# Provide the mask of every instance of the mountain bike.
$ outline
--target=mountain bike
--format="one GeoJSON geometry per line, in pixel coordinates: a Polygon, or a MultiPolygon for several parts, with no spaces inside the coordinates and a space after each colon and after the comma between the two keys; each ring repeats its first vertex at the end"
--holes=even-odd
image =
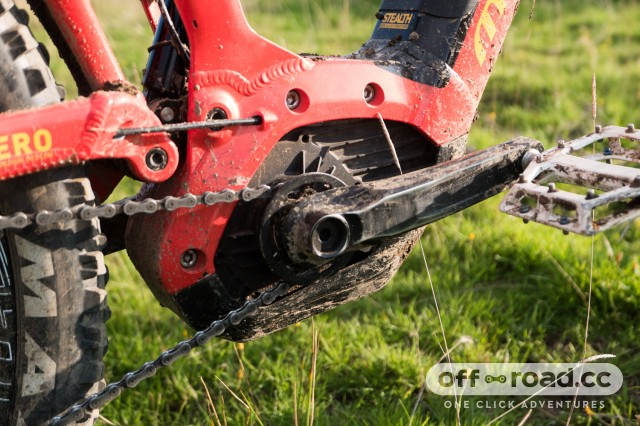
{"type": "MultiPolygon", "coordinates": [[[[584,222],[583,203],[554,190],[554,202],[577,215],[545,211],[539,188],[552,178],[575,182],[579,164],[570,174],[526,172],[532,164],[550,164],[539,141],[521,137],[465,156],[468,130],[518,4],[517,0],[384,1],[372,22],[373,34],[356,53],[340,57],[294,54],[256,34],[248,25],[238,0],[210,3],[194,0],[140,1],[154,34],[141,91],[126,80],[88,1],[30,0],[29,4],[70,69],[82,97],[66,102],[47,65],[47,54],[29,33],[27,15],[8,0],[0,0],[0,53],[2,108],[0,119],[0,228],[2,232],[0,304],[0,422],[8,424],[91,424],[103,405],[217,335],[235,341],[252,340],[382,288],[398,269],[421,234],[422,227],[501,192],[507,185],[520,180],[506,210],[573,232],[594,233],[584,222]],[[191,337],[108,386],[102,382],[102,358],[106,351],[106,270],[102,256],[125,249],[157,300],[198,331],[191,337]],[[104,202],[125,175],[145,183],[139,193],[117,202],[104,202]]],[[[622,187],[632,208],[636,185],[632,175],[616,175],[602,191],[622,187]]],[[[591,139],[636,137],[635,129],[607,128],[591,139]]],[[[568,154],[577,143],[561,146],[555,154],[568,154]]],[[[608,155],[623,157],[628,154],[615,145],[608,155]]]]}

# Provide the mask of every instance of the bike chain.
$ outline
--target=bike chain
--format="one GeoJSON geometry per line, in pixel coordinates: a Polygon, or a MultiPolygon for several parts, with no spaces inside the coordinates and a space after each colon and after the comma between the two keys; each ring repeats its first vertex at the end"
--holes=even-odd
{"type": "Polygon", "coordinates": [[[201,205],[210,206],[220,203],[230,203],[238,200],[251,201],[271,192],[271,187],[263,185],[257,188],[246,188],[238,192],[228,189],[218,192],[206,192],[200,195],[196,195],[188,193],[181,197],[168,196],[160,200],[146,199],[139,201],[132,199],[126,199],[113,203],[96,206],[81,205],[52,212],[45,210],[35,213],[18,212],[10,216],[0,216],[0,231],[7,229],[22,229],[34,223],[40,226],[44,226],[54,223],[65,223],[74,220],[90,220],[96,218],[111,218],[119,214],[130,216],[137,214],[151,214],[161,211],[171,212],[181,208],[194,208],[201,205]]]}
{"type": "MultiPolygon", "coordinates": [[[[135,387],[142,381],[155,375],[159,369],[169,366],[198,347],[203,345],[214,337],[221,335],[225,330],[238,324],[246,318],[256,315],[261,307],[270,305],[279,297],[286,295],[289,290],[289,284],[281,282],[264,292],[258,297],[246,302],[238,309],[228,312],[224,318],[212,322],[206,329],[196,332],[190,339],[182,341],[153,360],[145,363],[137,370],[127,373],[118,381],[110,383],[101,391],[91,395],[66,409],[62,414],[51,419],[49,426],[59,426],[71,424],[81,420],[92,411],[98,410],[117,397],[125,390],[135,387]]],[[[160,200],[148,199],[141,200],[127,199],[114,203],[97,206],[79,206],[51,212],[46,210],[35,213],[18,212],[10,216],[0,216],[0,231],[7,229],[22,229],[32,224],[42,226],[54,223],[65,223],[74,220],[90,220],[96,218],[111,218],[119,214],[130,216],[137,214],[151,214],[160,211],[171,212],[181,208],[194,208],[198,206],[209,206],[219,203],[229,203],[241,200],[247,202],[258,198],[271,192],[271,187],[263,185],[257,188],[246,188],[238,192],[229,189],[218,192],[206,192],[200,195],[186,194],[181,197],[168,196],[160,200]]]]}
{"type": "Polygon", "coordinates": [[[256,315],[260,307],[267,306],[274,302],[279,297],[286,295],[289,290],[289,284],[282,282],[271,289],[262,293],[258,298],[248,301],[241,307],[228,313],[224,318],[213,322],[204,330],[197,332],[189,339],[179,343],[171,349],[164,352],[153,361],[145,363],[138,370],[127,373],[118,381],[108,385],[101,391],[86,398],[81,402],[69,407],[62,415],[54,417],[50,422],[49,426],[59,426],[71,424],[82,419],[93,410],[99,409],[120,395],[122,391],[136,386],[142,381],[155,375],[159,369],[169,366],[178,359],[184,357],[194,349],[203,345],[214,337],[221,335],[227,328],[237,325],[246,318],[256,315]]]}

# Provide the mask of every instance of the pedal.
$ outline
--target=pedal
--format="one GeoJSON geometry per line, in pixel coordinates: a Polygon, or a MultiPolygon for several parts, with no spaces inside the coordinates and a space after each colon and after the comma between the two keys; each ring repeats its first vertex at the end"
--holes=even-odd
{"type": "Polygon", "coordinates": [[[525,222],[531,221],[560,229],[566,233],[570,232],[585,235],[593,235],[640,216],[640,133],[631,123],[627,128],[611,126],[605,128],[597,127],[596,132],[568,142],[560,141],[557,147],[544,152],[534,158],[504,198],[500,206],[502,212],[522,218],[525,222]]]}

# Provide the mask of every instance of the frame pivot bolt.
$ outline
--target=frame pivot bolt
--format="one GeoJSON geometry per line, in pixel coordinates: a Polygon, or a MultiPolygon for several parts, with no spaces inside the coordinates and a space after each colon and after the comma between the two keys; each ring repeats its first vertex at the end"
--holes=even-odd
{"type": "Polygon", "coordinates": [[[187,269],[193,268],[196,264],[198,259],[198,256],[196,251],[192,249],[189,249],[182,254],[180,261],[181,266],[187,269]]]}
{"type": "Polygon", "coordinates": [[[291,110],[294,110],[300,106],[301,101],[301,97],[299,93],[295,90],[292,90],[287,93],[285,101],[287,108],[291,110]]]}
{"type": "Polygon", "coordinates": [[[167,152],[163,148],[156,147],[149,150],[146,156],[146,164],[149,169],[153,171],[159,171],[165,169],[168,163],[169,159],[167,152]]]}
{"type": "Polygon", "coordinates": [[[209,111],[207,115],[207,120],[223,120],[228,118],[227,113],[221,108],[216,107],[209,111]]]}
{"type": "MultiPolygon", "coordinates": [[[[207,121],[218,120],[224,120],[228,118],[228,116],[226,112],[221,108],[216,107],[216,108],[211,109],[207,114],[207,121]]],[[[212,131],[217,131],[221,130],[224,126],[214,126],[209,129],[212,131]]]]}
{"type": "Polygon", "coordinates": [[[160,117],[163,122],[167,123],[172,122],[175,118],[175,111],[170,107],[164,107],[161,111],[160,113],[160,117]]]}
{"type": "Polygon", "coordinates": [[[375,97],[376,93],[375,87],[373,85],[369,84],[365,86],[363,94],[365,102],[369,103],[372,102],[375,97]]]}

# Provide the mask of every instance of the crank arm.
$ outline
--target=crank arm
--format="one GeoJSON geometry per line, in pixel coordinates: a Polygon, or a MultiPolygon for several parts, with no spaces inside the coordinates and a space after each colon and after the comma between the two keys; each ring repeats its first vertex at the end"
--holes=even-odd
{"type": "Polygon", "coordinates": [[[305,198],[288,211],[280,223],[280,248],[284,249],[291,262],[300,266],[307,264],[318,266],[327,263],[349,251],[361,248],[376,240],[402,234],[453,214],[497,194],[518,178],[528,163],[533,160],[542,148],[541,143],[532,139],[519,137],[511,141],[484,150],[478,151],[461,158],[418,171],[377,182],[322,192],[305,198]]]}

